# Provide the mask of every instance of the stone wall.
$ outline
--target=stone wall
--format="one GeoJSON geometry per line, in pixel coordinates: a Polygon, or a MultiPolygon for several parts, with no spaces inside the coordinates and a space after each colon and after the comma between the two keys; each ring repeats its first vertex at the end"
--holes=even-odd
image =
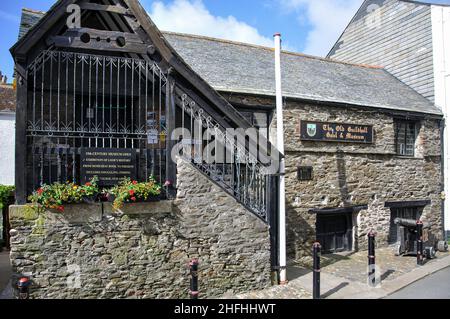
{"type": "Polygon", "coordinates": [[[442,233],[441,206],[441,168],[439,119],[421,119],[420,124],[421,128],[416,141],[416,153],[414,158],[397,156],[395,146],[394,117],[386,113],[354,108],[316,106],[293,102],[286,105],[285,121],[286,139],[286,180],[288,236],[288,252],[298,260],[310,255],[310,250],[304,247],[310,247],[315,237],[316,215],[308,212],[312,209],[365,205],[369,208],[354,214],[355,247],[365,248],[367,244],[367,234],[372,228],[378,233],[377,240],[379,245],[387,245],[390,225],[390,208],[385,207],[386,202],[397,201],[431,200],[431,204],[424,208],[421,218],[432,225],[433,234],[440,238],[442,233]],[[367,144],[301,141],[299,129],[301,119],[306,120],[349,123],[374,126],[375,138],[374,144],[367,144]],[[297,181],[297,166],[313,166],[313,181],[297,181]]]}
{"type": "Polygon", "coordinates": [[[199,278],[201,298],[218,297],[225,293],[238,293],[270,286],[270,247],[268,227],[210,181],[189,164],[180,161],[178,168],[178,197],[173,201],[132,204],[128,205],[120,212],[113,211],[110,204],[68,206],[65,213],[39,212],[34,208],[25,206],[10,206],[11,227],[11,260],[15,274],[14,283],[19,275],[30,275],[33,281],[32,298],[188,298],[189,278],[188,262],[193,258],[200,258],[199,278]]]}
{"type": "MultiPolygon", "coordinates": [[[[421,219],[431,224],[433,233],[437,238],[442,238],[441,201],[441,157],[439,119],[423,116],[420,121],[421,127],[416,143],[416,153],[414,158],[397,156],[395,146],[394,118],[392,114],[368,108],[321,105],[297,101],[287,100],[284,109],[286,162],[287,236],[289,257],[308,263],[312,244],[315,239],[316,215],[309,212],[311,209],[332,208],[361,205],[367,205],[369,209],[353,214],[354,228],[354,246],[363,250],[367,244],[366,234],[372,229],[378,232],[377,241],[378,245],[386,245],[390,226],[390,209],[385,207],[386,201],[400,201],[431,200],[431,204],[424,208],[421,219]],[[347,123],[365,125],[373,125],[375,134],[373,144],[300,141],[300,120],[347,123]],[[313,166],[313,181],[298,181],[297,176],[297,166],[313,166]]],[[[274,105],[274,99],[239,95],[229,97],[230,102],[241,105],[266,106],[274,105]]],[[[274,115],[271,127],[271,140],[276,141],[276,118],[274,115]]],[[[399,112],[397,117],[407,117],[399,112]]]]}

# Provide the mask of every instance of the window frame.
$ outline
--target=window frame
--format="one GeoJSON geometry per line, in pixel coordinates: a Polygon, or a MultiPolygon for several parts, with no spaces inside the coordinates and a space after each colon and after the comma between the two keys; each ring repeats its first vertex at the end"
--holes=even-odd
{"type": "Polygon", "coordinates": [[[418,121],[413,120],[401,119],[394,119],[395,143],[395,151],[397,156],[406,157],[416,157],[416,144],[419,130],[418,129],[418,121]],[[410,125],[413,125],[414,129],[413,138],[414,141],[412,145],[412,153],[408,153],[408,147],[412,144],[407,142],[411,138],[410,125]],[[401,152],[400,141],[404,145],[404,149],[403,153],[401,152]],[[404,136],[400,139],[400,133],[404,136]]]}

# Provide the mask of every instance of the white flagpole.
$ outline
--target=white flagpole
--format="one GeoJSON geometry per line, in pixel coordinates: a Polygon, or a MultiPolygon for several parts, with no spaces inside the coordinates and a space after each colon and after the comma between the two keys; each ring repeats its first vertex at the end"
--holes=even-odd
{"type": "MultiPolygon", "coordinates": [[[[280,164],[279,200],[279,265],[280,269],[279,276],[280,284],[287,284],[286,265],[286,222],[285,199],[285,159],[282,157],[280,164]]],[[[276,102],[277,124],[277,148],[280,153],[284,155],[284,133],[283,110],[281,75],[281,34],[278,33],[274,35],[275,47],[275,69],[276,91],[276,102]]]]}

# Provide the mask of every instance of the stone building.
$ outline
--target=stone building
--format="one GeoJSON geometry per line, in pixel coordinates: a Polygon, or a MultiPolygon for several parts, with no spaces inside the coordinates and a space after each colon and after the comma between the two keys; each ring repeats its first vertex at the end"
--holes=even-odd
{"type": "MultiPolygon", "coordinates": [[[[428,99],[443,111],[446,118],[448,117],[450,85],[448,81],[448,75],[450,71],[450,6],[443,4],[424,3],[419,1],[391,0],[365,0],[351,21],[326,57],[353,63],[363,63],[381,66],[400,80],[414,89],[428,99]]],[[[444,134],[445,184],[447,197],[450,192],[450,132],[447,128],[444,134]]],[[[446,200],[444,204],[446,213],[446,229],[450,231],[450,201],[446,200]]]]}
{"type": "MultiPolygon", "coordinates": [[[[346,63],[283,51],[282,64],[286,151],[288,253],[291,258],[307,262],[312,242],[320,240],[326,253],[364,249],[367,232],[372,229],[378,232],[379,244],[384,245],[396,241],[392,219],[399,217],[422,219],[430,224],[435,237],[442,237],[441,194],[441,143],[442,113],[432,103],[381,68],[346,63]]],[[[94,291],[77,291],[78,297],[136,296],[140,297],[183,296],[179,285],[185,283],[186,270],[182,267],[188,258],[199,257],[205,260],[201,275],[208,279],[207,297],[215,297],[227,291],[237,292],[265,287],[270,284],[270,271],[277,268],[276,199],[277,175],[261,180],[260,162],[250,160],[241,168],[230,167],[180,162],[172,163],[167,156],[170,144],[158,144],[161,180],[168,177],[174,182],[172,197],[155,207],[117,214],[104,203],[101,210],[91,209],[86,216],[44,217],[31,213],[21,206],[12,208],[12,258],[16,273],[31,271],[42,289],[36,296],[53,297],[48,274],[56,273],[56,285],[64,285],[68,272],[56,270],[70,263],[60,258],[81,256],[87,273],[82,274],[94,291]],[[155,262],[169,273],[164,281],[145,267],[155,262]],[[143,270],[149,279],[136,285],[133,281],[143,270]],[[159,282],[157,291],[150,293],[153,281],[159,282]],[[250,175],[260,180],[244,184],[250,175]],[[129,250],[123,250],[121,240],[129,250]]],[[[37,61],[55,70],[62,65],[69,71],[76,69],[70,63],[58,59],[66,52],[88,70],[92,79],[91,58],[104,69],[102,62],[91,51],[113,52],[112,56],[103,57],[108,61],[118,55],[124,56],[119,64],[138,54],[151,63],[161,81],[156,85],[155,78],[146,78],[149,85],[160,91],[159,114],[145,119],[156,125],[164,117],[168,128],[157,125],[157,134],[146,132],[149,141],[170,135],[170,130],[190,116],[206,114],[205,123],[216,121],[215,128],[259,128],[269,140],[274,140],[274,121],[275,101],[273,49],[206,37],[158,31],[136,0],[125,1],[127,8],[120,4],[108,8],[95,2],[84,4],[83,29],[67,31],[61,24],[66,15],[64,6],[75,1],[60,0],[47,14],[23,11],[22,39],[12,50],[19,68],[28,69],[28,98],[19,78],[17,126],[23,144],[16,146],[28,156],[16,171],[16,183],[19,187],[19,203],[23,203],[26,193],[43,179],[47,182],[64,177],[71,179],[83,178],[76,167],[84,148],[103,143],[96,139],[110,139],[113,133],[125,140],[142,138],[142,132],[92,132],[82,124],[70,139],[80,139],[80,130],[90,138],[89,142],[62,142],[67,131],[30,124],[26,129],[21,121],[26,113],[28,118],[51,117],[40,111],[48,106],[32,96],[66,96],[61,105],[74,105],[73,120],[92,119],[92,101],[97,101],[96,90],[81,89],[81,101],[75,88],[73,97],[63,90],[84,82],[64,80],[57,86],[34,86],[33,75],[52,83],[51,73],[36,74],[35,70],[43,68],[37,61]],[[130,45],[134,51],[130,53],[119,38],[126,36],[138,45],[130,45]],[[117,31],[117,15],[125,15],[127,23],[117,31]],[[162,91],[161,80],[166,78],[175,89],[162,91]],[[39,134],[45,135],[45,141],[38,139],[39,134]],[[21,130],[31,131],[25,137],[21,130]]],[[[154,156],[153,149],[134,141],[140,170],[151,162],[138,156],[154,156]]],[[[116,89],[125,106],[131,94],[137,106],[144,97],[129,86],[124,90],[116,89]]],[[[107,148],[124,148],[122,142],[115,144],[106,140],[107,148]]],[[[123,72],[107,70],[122,82],[123,72]]],[[[125,119],[139,119],[143,115],[131,113],[125,119]]],[[[117,118],[114,113],[99,119],[117,118]]],[[[63,297],[71,296],[67,291],[62,291],[63,297]]]]}
{"type": "MultiPolygon", "coordinates": [[[[365,248],[367,232],[373,229],[377,231],[379,244],[395,243],[396,237],[393,219],[397,217],[422,218],[430,222],[437,237],[442,238],[441,194],[442,190],[441,169],[441,144],[442,112],[425,98],[381,68],[335,61],[288,52],[283,52],[282,61],[287,177],[286,185],[287,207],[288,250],[291,257],[298,259],[309,255],[312,242],[316,239],[320,240],[329,252],[365,248]],[[310,123],[321,122],[373,126],[373,139],[371,143],[355,143],[349,140],[338,142],[332,138],[319,141],[311,141],[301,137],[301,122],[310,123]]],[[[275,91],[273,77],[273,52],[268,48],[190,35],[165,33],[166,37],[188,63],[239,110],[253,110],[253,124],[273,127],[274,119],[275,91]]]]}

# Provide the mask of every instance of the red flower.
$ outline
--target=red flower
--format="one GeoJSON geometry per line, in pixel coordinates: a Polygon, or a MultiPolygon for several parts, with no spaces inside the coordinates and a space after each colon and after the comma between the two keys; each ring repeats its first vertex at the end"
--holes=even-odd
{"type": "Polygon", "coordinates": [[[64,212],[65,209],[64,206],[60,206],[56,209],[59,210],[57,211],[64,212]]]}
{"type": "Polygon", "coordinates": [[[39,195],[42,195],[44,191],[42,188],[39,188],[37,191],[39,195]]]}
{"type": "Polygon", "coordinates": [[[130,199],[134,202],[137,200],[136,197],[133,197],[130,199]]]}
{"type": "Polygon", "coordinates": [[[137,185],[139,183],[137,181],[133,181],[132,183],[133,185],[137,185]]]}
{"type": "Polygon", "coordinates": [[[93,185],[89,182],[88,182],[84,185],[89,187],[93,185]]]}
{"type": "Polygon", "coordinates": [[[135,195],[135,191],[134,190],[130,190],[129,193],[132,197],[133,196],[135,195]]]}
{"type": "Polygon", "coordinates": [[[166,187],[171,186],[172,185],[172,181],[171,180],[167,180],[164,185],[166,187]]]}

